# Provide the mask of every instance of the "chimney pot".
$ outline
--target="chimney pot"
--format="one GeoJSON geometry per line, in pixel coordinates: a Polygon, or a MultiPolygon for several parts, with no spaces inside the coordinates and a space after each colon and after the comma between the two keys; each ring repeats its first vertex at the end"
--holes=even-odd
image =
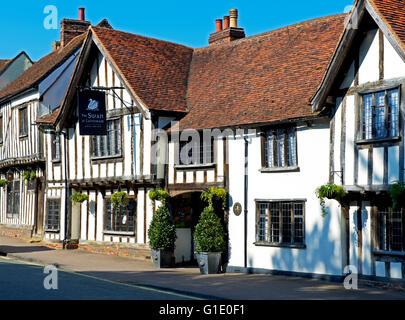
{"type": "Polygon", "coordinates": [[[216,22],[216,32],[218,32],[222,31],[222,19],[217,19],[216,22]]]}
{"type": "Polygon", "coordinates": [[[237,28],[237,22],[238,14],[238,10],[236,9],[231,9],[229,13],[230,19],[230,27],[233,28],[237,28]]]}
{"type": "Polygon", "coordinates": [[[229,16],[224,16],[223,20],[224,22],[223,28],[224,30],[229,28],[230,27],[230,23],[229,16]]]}
{"type": "Polygon", "coordinates": [[[79,15],[78,20],[84,21],[85,19],[85,8],[79,8],[79,15]]]}

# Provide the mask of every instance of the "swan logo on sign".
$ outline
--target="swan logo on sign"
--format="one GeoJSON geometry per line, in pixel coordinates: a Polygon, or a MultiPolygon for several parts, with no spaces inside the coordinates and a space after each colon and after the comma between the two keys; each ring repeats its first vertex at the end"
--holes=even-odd
{"type": "Polygon", "coordinates": [[[89,103],[87,109],[87,110],[92,111],[99,111],[99,105],[98,101],[91,99],[89,99],[89,103]]]}

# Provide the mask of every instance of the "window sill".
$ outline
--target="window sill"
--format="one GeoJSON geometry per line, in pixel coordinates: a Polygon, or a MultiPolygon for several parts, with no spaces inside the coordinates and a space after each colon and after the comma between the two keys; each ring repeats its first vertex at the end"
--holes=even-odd
{"type": "Polygon", "coordinates": [[[61,231],[58,229],[49,229],[45,228],[44,231],[50,233],[58,233],[61,231]]]}
{"type": "Polygon", "coordinates": [[[19,139],[24,139],[28,138],[28,134],[22,134],[24,135],[19,135],[19,139]]]}
{"type": "Polygon", "coordinates": [[[55,164],[60,164],[61,163],[61,159],[53,159],[51,162],[55,164]]]}
{"type": "Polygon", "coordinates": [[[306,245],[304,244],[291,244],[275,243],[257,242],[254,243],[255,246],[270,247],[284,248],[297,249],[306,249],[306,245]]]}
{"type": "Polygon", "coordinates": [[[214,168],[216,164],[214,163],[209,163],[207,164],[201,164],[183,165],[175,165],[174,168],[178,170],[186,170],[201,169],[214,168]]]}
{"type": "Polygon", "coordinates": [[[120,155],[105,156],[99,157],[91,157],[91,161],[97,162],[98,161],[103,162],[101,161],[117,160],[122,159],[122,154],[118,154],[120,155]]]}
{"type": "Polygon", "coordinates": [[[120,236],[118,235],[125,236],[135,236],[135,232],[131,232],[117,231],[112,231],[104,230],[103,233],[105,235],[111,235],[120,236]]]}
{"type": "Polygon", "coordinates": [[[274,173],[291,172],[298,172],[300,171],[300,167],[296,166],[292,166],[294,167],[287,167],[269,168],[263,168],[259,170],[262,173],[274,173]]]}
{"type": "Polygon", "coordinates": [[[373,253],[374,255],[383,256],[401,257],[404,258],[405,256],[405,252],[397,251],[390,251],[378,250],[374,250],[373,253]]]}
{"type": "Polygon", "coordinates": [[[383,143],[392,143],[401,141],[401,137],[397,136],[399,137],[377,138],[379,139],[365,139],[357,140],[356,143],[358,145],[374,144],[383,143]]]}

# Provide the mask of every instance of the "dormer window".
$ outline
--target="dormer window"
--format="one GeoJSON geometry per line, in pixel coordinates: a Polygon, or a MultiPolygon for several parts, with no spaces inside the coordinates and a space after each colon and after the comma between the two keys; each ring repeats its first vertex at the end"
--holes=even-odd
{"type": "Polygon", "coordinates": [[[399,136],[399,88],[394,89],[362,94],[362,140],[368,140],[394,138],[399,136]]]}

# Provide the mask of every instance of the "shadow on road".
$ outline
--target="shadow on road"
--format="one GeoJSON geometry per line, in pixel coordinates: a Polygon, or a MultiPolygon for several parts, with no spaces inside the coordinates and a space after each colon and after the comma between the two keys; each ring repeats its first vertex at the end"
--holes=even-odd
{"type": "Polygon", "coordinates": [[[0,245],[0,255],[4,255],[16,253],[26,253],[30,252],[47,251],[51,251],[56,249],[52,249],[45,246],[10,246],[0,245]]]}

